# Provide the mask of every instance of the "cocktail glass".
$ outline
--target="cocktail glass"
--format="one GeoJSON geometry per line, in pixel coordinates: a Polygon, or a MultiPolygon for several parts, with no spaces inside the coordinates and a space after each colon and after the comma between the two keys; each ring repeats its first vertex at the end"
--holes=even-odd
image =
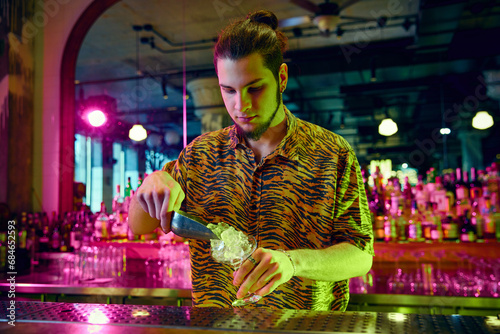
{"type": "MultiPolygon", "coordinates": [[[[249,258],[252,253],[257,249],[257,242],[254,236],[248,236],[248,242],[242,247],[236,247],[233,245],[226,245],[222,240],[214,239],[211,240],[211,246],[212,256],[217,262],[230,265],[235,271],[239,269],[245,260],[249,258]]],[[[238,299],[233,302],[231,306],[238,307],[257,302],[263,297],[249,292],[243,299],[238,299]]]]}

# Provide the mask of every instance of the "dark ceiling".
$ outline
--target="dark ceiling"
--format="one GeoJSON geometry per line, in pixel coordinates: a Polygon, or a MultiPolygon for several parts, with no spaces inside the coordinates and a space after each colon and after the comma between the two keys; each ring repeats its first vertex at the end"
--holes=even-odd
{"type": "MultiPolygon", "coordinates": [[[[361,162],[377,159],[392,159],[394,163],[408,162],[418,168],[427,168],[438,163],[440,167],[456,167],[460,162],[460,133],[469,129],[471,117],[480,109],[486,108],[496,119],[494,127],[482,132],[484,163],[489,164],[495,159],[500,141],[499,85],[500,81],[500,1],[488,0],[465,1],[453,0],[418,1],[414,0],[361,0],[340,11],[342,18],[337,26],[343,33],[339,39],[336,30],[325,36],[313,22],[282,28],[289,39],[290,48],[285,56],[290,72],[289,84],[284,95],[284,103],[296,116],[320,125],[344,136],[355,149],[361,162]],[[399,130],[394,136],[384,137],[378,134],[378,124],[387,114],[398,123],[399,130]],[[452,129],[444,147],[442,136],[437,134],[442,125],[452,129]],[[444,164],[443,156],[445,151],[447,160],[444,164]]],[[[76,70],[78,99],[106,95],[117,100],[116,114],[118,118],[129,123],[140,121],[149,130],[162,133],[168,130],[182,131],[182,116],[183,60],[187,82],[196,78],[215,76],[212,61],[213,41],[219,31],[233,19],[242,17],[251,11],[264,8],[274,11],[280,20],[313,14],[297,4],[304,1],[243,1],[239,0],[187,1],[157,0],[153,1],[123,0],[108,10],[92,27],[81,48],[76,70]],[[151,81],[144,96],[138,88],[147,81],[151,81]],[[169,99],[163,99],[162,82],[166,87],[169,99]]],[[[187,99],[188,135],[190,140],[201,133],[200,121],[196,118],[192,101],[187,99]]]]}

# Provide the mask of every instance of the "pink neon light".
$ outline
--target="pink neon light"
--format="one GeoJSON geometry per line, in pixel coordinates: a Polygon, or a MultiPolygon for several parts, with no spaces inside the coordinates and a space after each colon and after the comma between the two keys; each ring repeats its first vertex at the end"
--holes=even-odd
{"type": "Polygon", "coordinates": [[[100,110],[94,110],[90,112],[87,117],[90,124],[95,127],[99,127],[103,125],[106,121],[106,115],[100,110]]]}

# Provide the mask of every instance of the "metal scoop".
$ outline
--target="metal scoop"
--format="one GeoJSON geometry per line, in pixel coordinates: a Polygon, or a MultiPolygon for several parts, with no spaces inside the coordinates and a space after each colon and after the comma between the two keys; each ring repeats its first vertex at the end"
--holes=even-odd
{"type": "Polygon", "coordinates": [[[182,237],[202,240],[219,239],[211,230],[206,227],[209,224],[198,218],[180,210],[174,212],[171,223],[171,229],[173,233],[177,235],[182,237]]]}

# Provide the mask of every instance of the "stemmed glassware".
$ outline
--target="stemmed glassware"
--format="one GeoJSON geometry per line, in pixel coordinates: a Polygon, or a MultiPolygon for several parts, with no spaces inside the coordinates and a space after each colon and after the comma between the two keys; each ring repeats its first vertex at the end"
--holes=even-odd
{"type": "MultiPolygon", "coordinates": [[[[230,265],[235,271],[239,269],[244,261],[250,257],[257,247],[257,242],[254,236],[248,236],[248,242],[242,247],[234,247],[234,245],[226,244],[221,240],[215,239],[211,239],[211,244],[212,256],[217,262],[230,265]]],[[[231,306],[238,307],[257,302],[263,297],[259,295],[250,293],[242,299],[238,299],[233,302],[231,306]]]]}
{"type": "Polygon", "coordinates": [[[404,289],[405,282],[407,278],[407,275],[403,273],[403,271],[399,264],[399,259],[404,255],[404,251],[400,250],[393,254],[393,256],[395,259],[395,273],[388,278],[387,282],[387,286],[389,293],[398,294],[403,293],[404,289]]]}

